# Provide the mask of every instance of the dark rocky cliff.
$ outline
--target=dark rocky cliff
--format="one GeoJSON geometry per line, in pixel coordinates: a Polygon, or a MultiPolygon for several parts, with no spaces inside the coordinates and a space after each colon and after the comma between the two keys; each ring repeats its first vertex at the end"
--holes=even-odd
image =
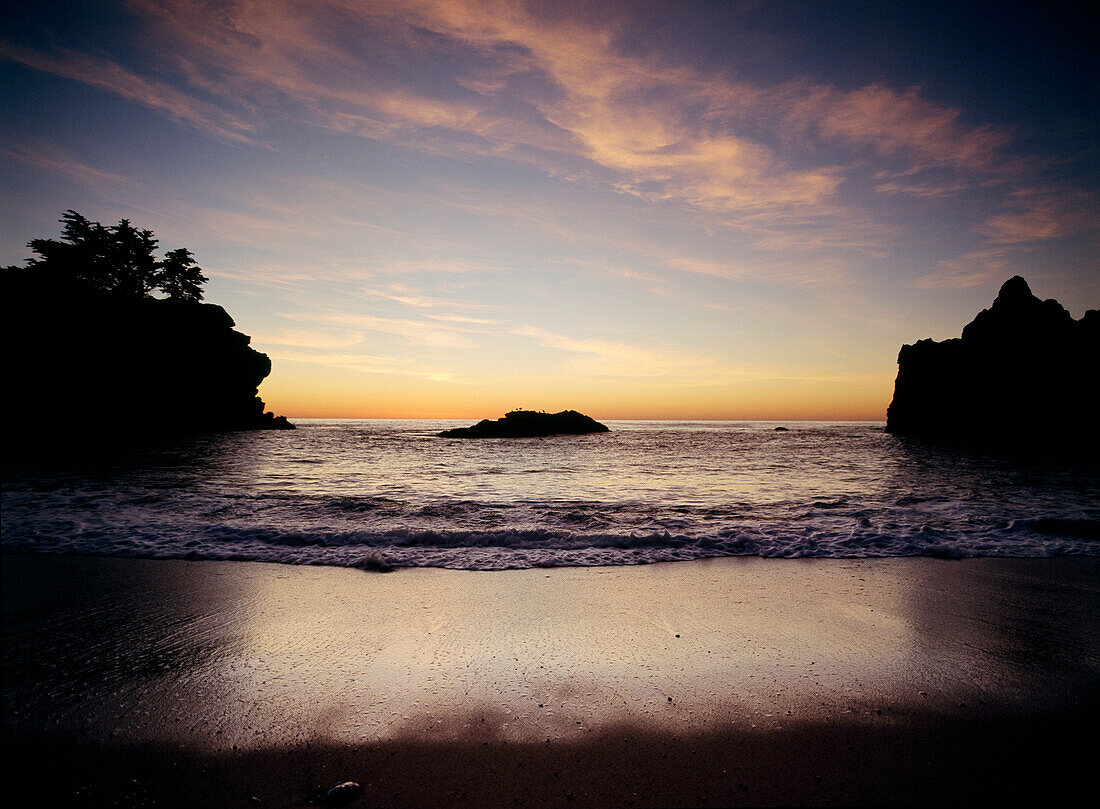
{"type": "Polygon", "coordinates": [[[189,301],[126,298],[56,285],[46,274],[10,269],[0,275],[4,379],[3,412],[5,427],[15,442],[60,435],[83,436],[250,429],[291,429],[286,419],[266,412],[256,389],[272,368],[268,357],[249,346],[250,338],[235,330],[231,317],[219,306],[189,301]]]}
{"type": "Polygon", "coordinates": [[[923,340],[901,347],[893,399],[887,411],[887,431],[903,434],[972,440],[1003,445],[1042,442],[1096,447],[1100,431],[1095,390],[1100,369],[1100,312],[1092,309],[1077,321],[1056,301],[1036,298],[1023,278],[1016,276],[1005,282],[991,307],[979,313],[962,331],[962,337],[943,341],[923,340]]]}

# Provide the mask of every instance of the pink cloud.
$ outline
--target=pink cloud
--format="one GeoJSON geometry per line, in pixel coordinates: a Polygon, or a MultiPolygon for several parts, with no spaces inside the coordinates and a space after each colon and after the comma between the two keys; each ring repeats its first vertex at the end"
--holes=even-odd
{"type": "Polygon", "coordinates": [[[823,135],[867,146],[879,154],[891,156],[906,155],[926,166],[948,166],[962,169],[991,170],[1002,158],[1002,151],[1009,141],[1008,133],[994,127],[968,125],[963,122],[960,110],[935,103],[924,98],[916,87],[900,91],[877,84],[872,84],[846,93],[830,87],[809,88],[804,97],[793,104],[792,118],[803,125],[817,127],[823,135]]]}
{"type": "Polygon", "coordinates": [[[1017,245],[1056,238],[1087,229],[1096,225],[1095,211],[1095,200],[1089,195],[1051,189],[1043,191],[1018,191],[1008,196],[1004,202],[1001,211],[985,219],[978,229],[992,243],[1004,245],[1017,245]]]}
{"type": "MultiPolygon", "coordinates": [[[[912,196],[933,203],[975,187],[1018,187],[1022,163],[1006,155],[1011,139],[1006,130],[967,123],[961,110],[927,99],[918,88],[896,89],[877,83],[848,90],[801,80],[767,88],[700,70],[661,54],[626,54],[616,49],[615,28],[567,9],[541,14],[519,0],[333,0],[322,5],[276,0],[245,0],[220,6],[203,0],[131,0],[130,7],[144,24],[160,78],[147,77],[102,58],[67,52],[44,54],[8,45],[0,53],[24,64],[109,91],[219,138],[260,144],[265,126],[288,121],[450,156],[465,154],[531,162],[555,177],[592,183],[648,202],[677,205],[707,215],[715,226],[734,228],[764,250],[791,247],[790,232],[808,221],[827,222],[841,235],[813,237],[822,245],[860,244],[864,250],[881,250],[881,235],[866,226],[867,212],[842,199],[841,187],[853,170],[820,156],[851,148],[865,150],[871,167],[883,169],[874,187],[880,194],[912,196]],[[828,149],[805,148],[807,140],[820,139],[828,149]]],[[[1070,226],[1053,211],[1005,211],[988,219],[981,234],[994,242],[1058,237],[1070,226]]]]}

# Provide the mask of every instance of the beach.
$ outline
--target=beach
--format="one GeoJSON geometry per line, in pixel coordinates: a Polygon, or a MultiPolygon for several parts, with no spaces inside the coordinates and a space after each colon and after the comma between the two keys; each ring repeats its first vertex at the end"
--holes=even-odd
{"type": "Polygon", "coordinates": [[[23,804],[91,806],[302,806],[318,802],[327,787],[352,779],[364,787],[356,806],[602,806],[843,804],[1053,800],[1089,783],[1100,685],[1100,561],[1095,558],[1017,559],[721,559],[639,566],[482,571],[404,569],[385,574],[340,568],[233,562],[4,554],[3,575],[5,755],[23,804]]]}
{"type": "Polygon", "coordinates": [[[1096,792],[1100,720],[1100,423],[1092,379],[1100,377],[1099,178],[1094,31],[1063,3],[1002,7],[950,2],[550,2],[530,0],[118,0],[10,4],[0,31],[0,208],[0,355],[9,394],[0,399],[0,544],[4,803],[21,809],[590,808],[765,806],[1062,805],[1096,792]]]}

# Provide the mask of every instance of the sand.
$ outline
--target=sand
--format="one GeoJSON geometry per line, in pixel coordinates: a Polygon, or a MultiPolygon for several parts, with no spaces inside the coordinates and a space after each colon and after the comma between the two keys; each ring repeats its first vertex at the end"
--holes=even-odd
{"type": "Polygon", "coordinates": [[[302,806],[318,801],[319,790],[351,778],[365,787],[355,806],[609,806],[935,803],[1052,799],[1091,784],[1100,691],[1100,559],[716,560],[635,567],[476,572],[424,569],[387,573],[264,564],[7,555],[3,557],[4,751],[18,801],[78,806],[302,806]]]}

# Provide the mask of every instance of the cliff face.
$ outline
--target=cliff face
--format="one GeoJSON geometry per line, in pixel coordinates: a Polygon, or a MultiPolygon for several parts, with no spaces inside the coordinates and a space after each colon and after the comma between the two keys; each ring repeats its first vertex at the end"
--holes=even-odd
{"type": "Polygon", "coordinates": [[[887,431],[932,437],[969,438],[1000,443],[1054,439],[1064,442],[1067,432],[1073,436],[1070,440],[1095,444],[1100,433],[1097,423],[1097,401],[1093,389],[1100,374],[1100,312],[1091,309],[1078,322],[1055,300],[1040,300],[1032,294],[1025,280],[1017,276],[1005,282],[992,306],[978,314],[958,338],[943,341],[923,340],[901,347],[893,399],[887,411],[887,431]]]}
{"type": "Polygon", "coordinates": [[[7,272],[2,282],[3,360],[7,391],[3,398],[4,421],[9,430],[90,435],[99,432],[140,434],[205,430],[282,429],[293,427],[284,419],[265,412],[257,388],[272,368],[268,357],[249,346],[250,337],[234,330],[234,321],[219,305],[151,299],[132,300],[85,292],[51,289],[48,279],[32,273],[7,272]]]}

